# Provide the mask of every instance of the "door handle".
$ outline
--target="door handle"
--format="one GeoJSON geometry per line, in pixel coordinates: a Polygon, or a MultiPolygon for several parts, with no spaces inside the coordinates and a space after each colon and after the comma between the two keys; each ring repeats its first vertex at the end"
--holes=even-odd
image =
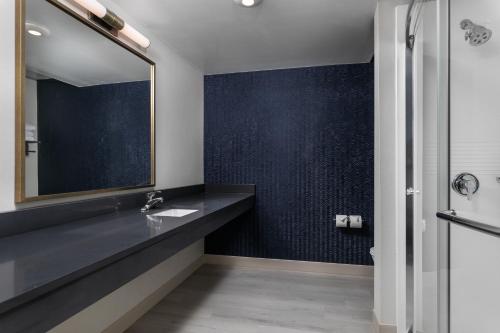
{"type": "Polygon", "coordinates": [[[417,190],[411,187],[406,189],[406,195],[408,196],[412,196],[420,194],[420,190],[417,190]]]}

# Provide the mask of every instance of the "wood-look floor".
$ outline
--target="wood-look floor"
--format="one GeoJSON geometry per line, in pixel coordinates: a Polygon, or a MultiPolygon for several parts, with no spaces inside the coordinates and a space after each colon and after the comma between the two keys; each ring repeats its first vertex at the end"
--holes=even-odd
{"type": "Polygon", "coordinates": [[[373,280],[368,278],[340,277],[330,275],[234,268],[211,265],[204,265],[188,279],[133,325],[127,333],[251,333],[255,332],[272,333],[296,333],[300,332],[313,333],[372,333],[373,280]]]}

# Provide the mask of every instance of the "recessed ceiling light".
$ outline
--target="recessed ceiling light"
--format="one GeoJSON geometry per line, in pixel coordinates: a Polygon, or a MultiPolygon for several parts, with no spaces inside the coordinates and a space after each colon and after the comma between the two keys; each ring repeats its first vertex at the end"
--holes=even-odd
{"type": "Polygon", "coordinates": [[[242,5],[247,6],[245,7],[250,7],[255,5],[255,0],[242,0],[242,5]]]}
{"type": "Polygon", "coordinates": [[[38,37],[42,36],[43,34],[39,31],[33,29],[30,29],[26,31],[31,35],[38,37]]]}
{"type": "Polygon", "coordinates": [[[241,6],[248,8],[254,7],[260,4],[262,0],[234,0],[235,3],[241,6]]]}
{"type": "Polygon", "coordinates": [[[50,31],[46,28],[40,25],[29,22],[26,22],[25,26],[26,30],[27,33],[33,36],[38,37],[46,37],[50,35],[50,31]]]}

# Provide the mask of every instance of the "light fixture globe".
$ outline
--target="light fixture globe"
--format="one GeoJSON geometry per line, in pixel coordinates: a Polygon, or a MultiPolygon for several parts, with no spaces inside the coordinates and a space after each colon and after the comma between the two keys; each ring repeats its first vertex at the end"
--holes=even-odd
{"type": "Polygon", "coordinates": [[[258,6],[262,1],[263,0],[233,0],[234,2],[234,3],[246,8],[250,8],[258,6]]]}

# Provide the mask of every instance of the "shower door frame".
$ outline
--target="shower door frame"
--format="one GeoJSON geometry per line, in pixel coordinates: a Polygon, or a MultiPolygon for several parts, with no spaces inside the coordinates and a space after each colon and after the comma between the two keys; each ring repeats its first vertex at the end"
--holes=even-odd
{"type": "Polygon", "coordinates": [[[414,250],[415,196],[419,194],[420,190],[415,188],[416,183],[415,167],[416,157],[415,144],[416,142],[414,92],[414,47],[415,37],[411,31],[411,27],[413,20],[413,9],[418,0],[412,0],[408,7],[405,26],[405,125],[405,186],[406,190],[405,211],[405,221],[404,225],[405,233],[405,320],[405,332],[414,333],[415,325],[415,277],[414,250]]]}
{"type": "MultiPolygon", "coordinates": [[[[414,106],[414,57],[413,46],[415,38],[411,29],[413,7],[420,2],[425,2],[425,0],[411,0],[409,5],[406,26],[405,75],[405,124],[406,190],[407,188],[405,223],[406,245],[405,252],[406,273],[405,290],[406,307],[412,309],[407,314],[405,327],[408,332],[412,332],[415,325],[415,294],[414,249],[415,195],[419,194],[418,189],[414,189],[415,184],[419,184],[415,178],[415,148],[417,132],[415,126],[416,122],[414,106]]],[[[450,59],[449,12],[450,0],[438,0],[437,24],[438,30],[438,111],[438,174],[437,189],[438,199],[437,206],[439,211],[449,210],[450,205],[450,139],[449,135],[450,105],[449,85],[450,81],[450,59]]],[[[439,223],[437,238],[438,245],[437,262],[437,283],[438,327],[439,333],[450,333],[450,228],[449,223],[439,223]]]]}
{"type": "Polygon", "coordinates": [[[414,231],[415,197],[418,193],[418,189],[415,189],[415,162],[414,125],[413,84],[413,49],[407,45],[405,52],[405,72],[406,70],[405,83],[406,96],[405,103],[405,131],[406,143],[405,147],[406,161],[406,197],[405,220],[405,282],[406,304],[405,329],[407,333],[414,333],[415,318],[414,314],[415,306],[415,287],[414,246],[414,231]]]}
{"type": "MultiPolygon", "coordinates": [[[[438,197],[438,211],[450,210],[450,93],[450,28],[449,24],[450,20],[450,0],[438,0],[438,20],[437,24],[438,30],[438,106],[438,179],[437,189],[438,197]]],[[[440,333],[450,333],[450,227],[449,223],[438,223],[438,265],[437,269],[438,275],[438,328],[440,333]]]]}

